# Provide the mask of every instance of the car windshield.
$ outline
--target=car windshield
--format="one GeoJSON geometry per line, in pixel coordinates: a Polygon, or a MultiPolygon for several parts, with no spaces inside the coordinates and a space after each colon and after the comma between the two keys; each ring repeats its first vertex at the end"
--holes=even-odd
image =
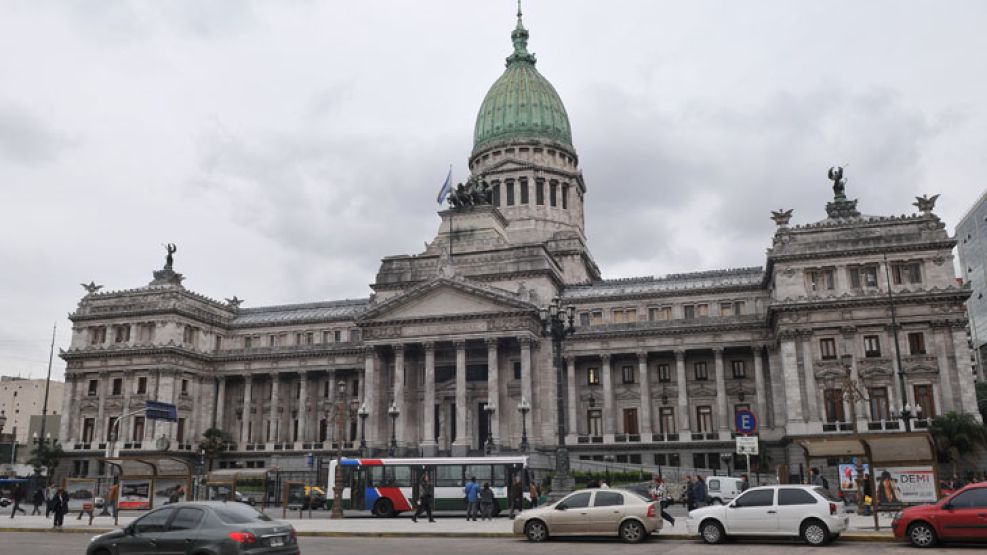
{"type": "Polygon", "coordinates": [[[813,492],[814,491],[826,499],[830,501],[838,502],[842,503],[842,500],[837,497],[833,494],[827,489],[821,486],[817,486],[813,488],[813,492]]]}
{"type": "Polygon", "coordinates": [[[273,520],[266,515],[247,505],[236,503],[231,503],[225,505],[214,507],[215,512],[220,519],[225,523],[230,524],[247,524],[253,522],[263,521],[265,522],[273,520]]]}

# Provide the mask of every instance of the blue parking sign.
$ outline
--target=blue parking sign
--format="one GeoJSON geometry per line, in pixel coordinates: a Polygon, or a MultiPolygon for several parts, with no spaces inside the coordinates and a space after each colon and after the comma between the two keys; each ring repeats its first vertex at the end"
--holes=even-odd
{"type": "Polygon", "coordinates": [[[758,425],[756,416],[750,409],[741,409],[736,412],[735,418],[736,432],[744,434],[751,434],[756,432],[758,425]]]}

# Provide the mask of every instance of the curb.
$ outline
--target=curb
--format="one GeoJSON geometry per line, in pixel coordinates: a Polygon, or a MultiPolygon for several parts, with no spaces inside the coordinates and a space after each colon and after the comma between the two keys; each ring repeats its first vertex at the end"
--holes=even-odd
{"type": "MultiPolygon", "coordinates": [[[[356,537],[379,538],[522,538],[510,532],[388,532],[335,531],[298,531],[297,536],[302,537],[356,537]]],[[[92,534],[101,534],[114,529],[96,528],[64,528],[60,530],[55,530],[51,528],[32,528],[0,527],[0,532],[55,533],[92,534]]],[[[899,541],[891,534],[869,533],[843,533],[837,542],[884,543],[895,543],[899,541]]],[[[659,541],[699,541],[698,537],[680,533],[670,533],[654,536],[659,541]]]]}

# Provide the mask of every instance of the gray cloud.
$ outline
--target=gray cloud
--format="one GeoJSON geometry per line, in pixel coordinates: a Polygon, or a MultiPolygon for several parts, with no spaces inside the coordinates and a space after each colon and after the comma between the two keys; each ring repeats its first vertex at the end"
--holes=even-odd
{"type": "Polygon", "coordinates": [[[33,113],[26,107],[8,103],[0,103],[0,158],[19,164],[34,165],[53,161],[64,148],[73,143],[47,121],[33,113]]]}

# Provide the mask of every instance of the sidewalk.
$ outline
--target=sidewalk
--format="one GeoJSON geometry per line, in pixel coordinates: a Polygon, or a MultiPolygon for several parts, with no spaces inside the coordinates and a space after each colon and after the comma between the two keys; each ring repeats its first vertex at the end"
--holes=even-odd
{"type": "MultiPolygon", "coordinates": [[[[312,519],[298,518],[297,512],[288,514],[288,518],[281,519],[281,510],[268,510],[267,514],[273,518],[291,523],[301,536],[394,537],[513,537],[513,522],[504,516],[491,521],[467,522],[463,516],[438,516],[433,524],[422,518],[416,523],[411,521],[410,515],[387,519],[367,517],[365,512],[356,513],[342,520],[329,520],[324,512],[312,519]]],[[[840,541],[895,541],[890,528],[890,515],[880,515],[880,531],[873,530],[873,517],[850,515],[850,530],[842,534],[840,541]]],[[[0,532],[16,531],[31,532],[53,531],[51,521],[40,516],[19,516],[13,519],[3,514],[0,518],[0,532]]],[[[97,534],[114,529],[112,517],[96,517],[90,527],[87,516],[78,521],[73,514],[66,517],[62,533],[97,534]]],[[[685,518],[676,516],[676,526],[671,526],[666,522],[657,536],[662,539],[691,539],[686,534],[685,518]]],[[[144,513],[128,512],[121,513],[119,527],[124,527],[144,513]]]]}

